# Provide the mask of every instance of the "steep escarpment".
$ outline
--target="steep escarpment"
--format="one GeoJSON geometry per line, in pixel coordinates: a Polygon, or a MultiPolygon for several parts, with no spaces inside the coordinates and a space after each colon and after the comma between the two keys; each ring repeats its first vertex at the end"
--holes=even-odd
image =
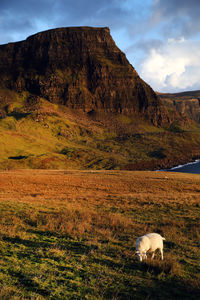
{"type": "Polygon", "coordinates": [[[166,110],[152,89],[142,80],[112,39],[108,28],[74,27],[69,28],[60,28],[39,33],[29,37],[24,41],[0,46],[0,88],[15,91],[19,93],[27,92],[30,96],[41,97],[53,103],[62,104],[70,108],[82,110],[86,112],[93,111],[97,111],[114,112],[128,114],[140,113],[143,116],[151,121],[154,125],[159,125],[170,122],[170,118],[166,110]]]}
{"type": "Polygon", "coordinates": [[[200,123],[200,90],[195,90],[197,91],[189,91],[180,93],[176,93],[160,94],[159,96],[163,102],[166,107],[174,109],[174,108],[180,113],[193,120],[198,123],[200,123]]]}

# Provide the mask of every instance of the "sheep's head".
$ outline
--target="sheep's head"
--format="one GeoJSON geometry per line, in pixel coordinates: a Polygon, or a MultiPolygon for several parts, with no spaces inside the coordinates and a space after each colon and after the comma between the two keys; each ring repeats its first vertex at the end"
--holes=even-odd
{"type": "Polygon", "coordinates": [[[147,259],[147,257],[146,252],[144,252],[136,251],[136,254],[139,261],[141,262],[146,259],[147,259]]]}
{"type": "Polygon", "coordinates": [[[139,252],[141,251],[136,251],[136,254],[139,261],[143,261],[142,260],[144,257],[142,253],[139,252]]]}

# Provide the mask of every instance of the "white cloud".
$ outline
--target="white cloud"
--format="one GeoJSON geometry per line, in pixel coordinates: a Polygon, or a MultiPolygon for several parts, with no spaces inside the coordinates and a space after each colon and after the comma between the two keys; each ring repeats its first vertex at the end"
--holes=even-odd
{"type": "Polygon", "coordinates": [[[183,37],[177,40],[173,39],[168,40],[166,44],[164,44],[159,48],[151,48],[146,58],[143,62],[140,67],[140,74],[142,78],[152,86],[154,90],[165,92],[172,92],[186,90],[200,89],[200,42],[198,41],[185,40],[183,37]]]}

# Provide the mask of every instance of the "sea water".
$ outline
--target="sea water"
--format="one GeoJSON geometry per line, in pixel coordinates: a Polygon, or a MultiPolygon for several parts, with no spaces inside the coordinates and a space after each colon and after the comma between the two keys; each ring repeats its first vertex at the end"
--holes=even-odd
{"type": "Polygon", "coordinates": [[[191,173],[196,174],[200,174],[200,160],[195,160],[197,161],[193,162],[183,165],[180,165],[176,167],[170,168],[172,169],[167,169],[167,171],[176,172],[191,173]]]}

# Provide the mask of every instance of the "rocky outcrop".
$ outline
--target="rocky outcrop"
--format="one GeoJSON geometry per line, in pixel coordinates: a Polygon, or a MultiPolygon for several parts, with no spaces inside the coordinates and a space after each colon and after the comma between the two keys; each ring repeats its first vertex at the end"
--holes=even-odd
{"type": "Polygon", "coordinates": [[[179,101],[173,101],[173,104],[177,110],[178,111],[183,114],[197,122],[200,123],[200,99],[189,99],[191,100],[179,101]]]}
{"type": "Polygon", "coordinates": [[[200,123],[200,91],[196,90],[198,91],[190,91],[178,93],[166,94],[157,94],[160,98],[164,105],[170,109],[176,109],[177,112],[198,123],[200,123]]]}
{"type": "Polygon", "coordinates": [[[82,110],[88,112],[93,110],[98,111],[116,112],[128,114],[138,113],[147,118],[155,125],[160,125],[170,121],[169,115],[159,99],[152,89],[140,78],[135,70],[130,64],[126,58],[124,53],[119,50],[112,38],[110,34],[109,28],[75,27],[69,28],[59,28],[39,33],[29,37],[24,41],[2,45],[0,47],[0,89],[6,89],[13,90],[19,93],[26,91],[32,95],[42,97],[51,102],[65,105],[70,108],[82,110]]]}

